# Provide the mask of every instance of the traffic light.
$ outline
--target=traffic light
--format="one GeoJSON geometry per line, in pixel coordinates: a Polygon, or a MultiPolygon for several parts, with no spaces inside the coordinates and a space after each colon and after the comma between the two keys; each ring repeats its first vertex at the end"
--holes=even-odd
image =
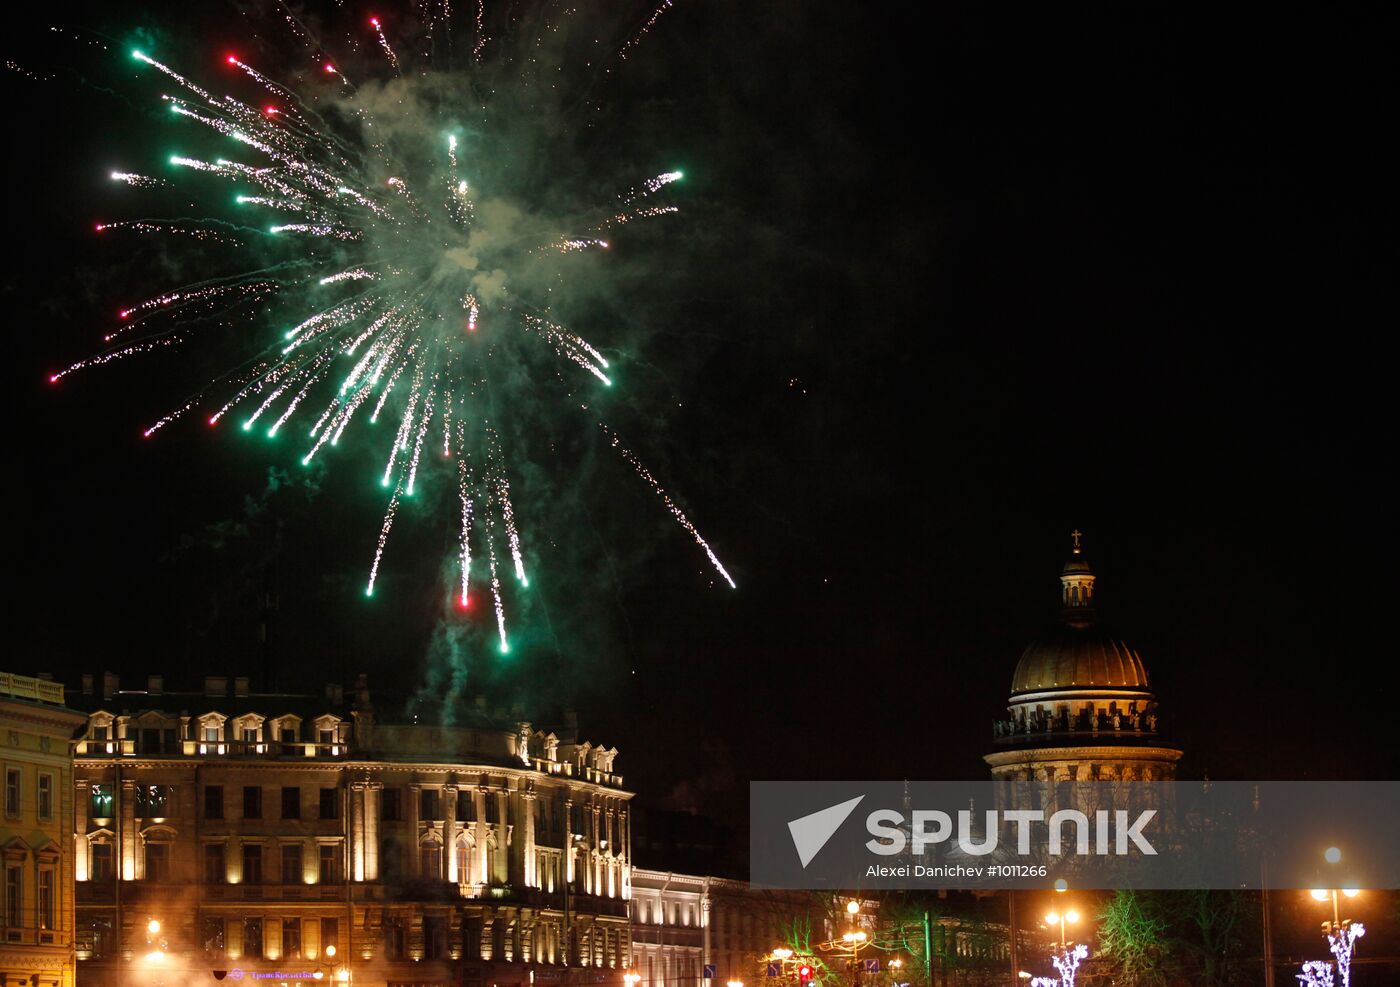
{"type": "Polygon", "coordinates": [[[812,966],[806,963],[798,965],[798,975],[800,983],[806,985],[812,982],[814,974],[814,970],[812,966]]]}

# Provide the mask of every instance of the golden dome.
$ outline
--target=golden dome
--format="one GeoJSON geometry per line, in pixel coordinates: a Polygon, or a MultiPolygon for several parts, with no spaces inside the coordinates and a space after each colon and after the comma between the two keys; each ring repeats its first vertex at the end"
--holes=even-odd
{"type": "Polygon", "coordinates": [[[1011,690],[1013,696],[1023,693],[1070,689],[1123,689],[1148,691],[1150,687],[1146,668],[1139,654],[1124,642],[1107,635],[1093,627],[1062,626],[1050,635],[1026,648],[1014,671],[1011,690]]]}

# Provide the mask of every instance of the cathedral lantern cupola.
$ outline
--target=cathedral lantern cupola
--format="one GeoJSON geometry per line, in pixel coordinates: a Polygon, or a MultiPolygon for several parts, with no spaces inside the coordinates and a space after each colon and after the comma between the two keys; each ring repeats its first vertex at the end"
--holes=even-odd
{"type": "Polygon", "coordinates": [[[1093,603],[1093,590],[1095,578],[1082,551],[1082,532],[1075,530],[1072,534],[1072,554],[1061,571],[1063,620],[1072,626],[1084,627],[1093,623],[1094,616],[1093,603]]]}

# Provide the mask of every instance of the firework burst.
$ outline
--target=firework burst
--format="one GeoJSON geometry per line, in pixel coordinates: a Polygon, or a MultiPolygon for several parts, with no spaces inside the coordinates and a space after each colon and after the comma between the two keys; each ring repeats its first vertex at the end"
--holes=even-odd
{"type": "MultiPolygon", "coordinates": [[[[501,115],[528,112],[529,99],[499,97],[502,79],[530,92],[541,89],[538,49],[491,66],[491,21],[482,5],[465,5],[463,37],[455,37],[448,3],[415,3],[398,30],[385,14],[328,41],[283,8],[298,64],[283,74],[230,53],[220,58],[229,77],[201,84],[144,49],[129,55],[167,88],[159,96],[172,118],[226,147],[219,153],[167,155],[165,175],[115,171],[111,180],[138,189],[180,189],[229,203],[204,218],[119,218],[97,224],[98,233],[175,235],[233,251],[243,258],[239,272],[170,288],[123,306],[105,350],[52,375],[55,382],[77,371],[182,344],[197,345],[209,324],[236,325],[260,346],[237,369],[203,387],[145,430],[147,437],[198,408],[211,426],[232,418],[243,431],[300,435],[303,465],[328,455],[350,428],[377,429],[383,464],[376,477],[389,500],[373,550],[364,593],[373,596],[396,519],[432,470],[449,477],[458,566],[452,594],[465,609],[477,584],[490,593],[499,649],[510,649],[504,583],[528,588],[526,539],[512,495],[511,460],[499,419],[510,415],[510,396],[532,372],[563,382],[569,401],[649,487],[729,586],[735,584],[715,553],[657,479],[593,407],[593,392],[615,383],[606,342],[586,339],[555,318],[550,298],[569,289],[568,257],[606,253],[619,227],[676,213],[676,206],[655,200],[683,176],[679,171],[621,178],[603,201],[574,202],[550,216],[493,193],[502,147],[490,138],[501,115]],[[225,87],[255,90],[255,98],[220,93],[225,87]]],[[[604,76],[633,49],[671,3],[648,9],[594,70],[604,76]]]]}

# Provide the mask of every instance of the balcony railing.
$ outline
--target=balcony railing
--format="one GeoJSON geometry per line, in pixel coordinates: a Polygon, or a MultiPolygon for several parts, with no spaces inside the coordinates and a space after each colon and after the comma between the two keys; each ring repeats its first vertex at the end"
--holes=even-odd
{"type": "Polygon", "coordinates": [[[191,757],[340,758],[349,754],[349,746],[344,743],[204,740],[179,740],[173,748],[163,745],[157,750],[139,750],[134,738],[110,739],[95,739],[89,738],[76,743],[76,756],[132,756],[161,757],[184,756],[191,757]]]}
{"type": "Polygon", "coordinates": [[[548,760],[544,758],[531,758],[531,764],[534,769],[543,773],[578,779],[608,786],[619,787],[623,786],[623,775],[611,772],[605,772],[588,766],[580,767],[573,762],[548,760]]]}
{"type": "Polygon", "coordinates": [[[5,695],[63,706],[65,694],[64,687],[61,683],[10,673],[0,673],[0,695],[5,695]]]}

